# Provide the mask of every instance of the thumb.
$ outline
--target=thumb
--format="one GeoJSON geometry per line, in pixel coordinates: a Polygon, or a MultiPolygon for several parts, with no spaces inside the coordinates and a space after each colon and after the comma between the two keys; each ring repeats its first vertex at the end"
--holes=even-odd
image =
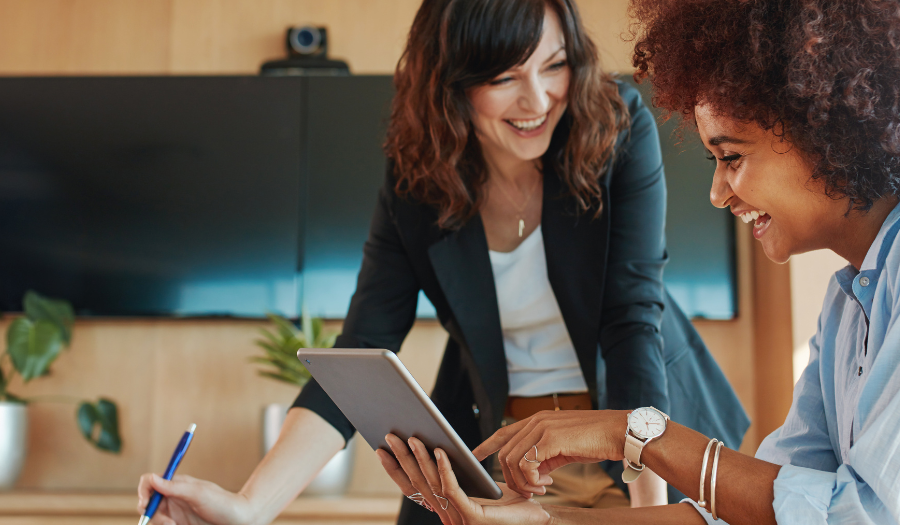
{"type": "Polygon", "coordinates": [[[185,499],[190,497],[192,492],[189,483],[182,479],[166,480],[157,474],[153,474],[150,478],[150,483],[153,489],[168,498],[174,498],[185,499]]]}

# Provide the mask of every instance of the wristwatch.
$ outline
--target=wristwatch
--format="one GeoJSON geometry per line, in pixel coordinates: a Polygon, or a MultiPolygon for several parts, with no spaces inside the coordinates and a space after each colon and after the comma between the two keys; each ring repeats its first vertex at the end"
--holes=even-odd
{"type": "Polygon", "coordinates": [[[625,468],[621,477],[626,484],[636,481],[645,468],[640,459],[643,448],[652,440],[661,436],[665,431],[670,417],[654,407],[645,407],[636,409],[629,413],[624,448],[625,468]]]}

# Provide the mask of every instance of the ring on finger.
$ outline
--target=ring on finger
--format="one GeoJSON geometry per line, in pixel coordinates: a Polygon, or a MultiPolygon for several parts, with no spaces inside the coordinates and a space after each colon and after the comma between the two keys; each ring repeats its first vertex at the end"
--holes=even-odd
{"type": "Polygon", "coordinates": [[[423,507],[429,511],[433,512],[433,509],[422,494],[417,492],[411,495],[405,496],[410,500],[419,505],[423,507]]]}
{"type": "Polygon", "coordinates": [[[537,450],[536,445],[534,445],[533,448],[535,452],[535,460],[528,459],[527,457],[527,453],[523,456],[524,460],[530,463],[542,463],[536,459],[538,455],[538,451],[537,450]]]}
{"type": "Polygon", "coordinates": [[[442,510],[447,510],[447,509],[449,505],[449,500],[446,498],[436,494],[437,493],[433,493],[433,496],[438,499],[442,510]]]}

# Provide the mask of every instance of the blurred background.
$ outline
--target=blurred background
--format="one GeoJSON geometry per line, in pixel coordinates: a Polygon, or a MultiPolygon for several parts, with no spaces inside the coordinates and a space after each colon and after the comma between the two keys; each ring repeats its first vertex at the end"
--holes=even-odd
{"type": "MultiPolygon", "coordinates": [[[[250,358],[261,353],[254,342],[269,310],[296,320],[302,309],[325,319],[324,329],[337,332],[353,288],[369,218],[383,174],[379,147],[392,94],[390,79],[420,0],[0,0],[0,287],[1,331],[18,317],[26,288],[72,301],[77,315],[70,348],[56,360],[49,376],[24,384],[17,378],[8,387],[21,396],[108,398],[116,401],[122,445],[119,455],[100,452],[79,435],[72,405],[50,402],[29,405],[26,461],[13,488],[0,493],[0,523],[49,523],[52,515],[104,524],[133,509],[132,496],[141,473],[162,470],[180,433],[192,422],[198,425],[195,441],[179,472],[213,481],[230,490],[238,490],[262,456],[264,407],[293,401],[298,389],[260,376],[250,358]],[[328,61],[313,72],[287,58],[288,27],[326,28],[328,61]],[[108,156],[112,142],[135,147],[115,150],[126,157],[108,156]]],[[[667,233],[672,259],[665,278],[727,375],[753,421],[741,450],[750,453],[786,416],[794,380],[805,365],[828,277],[845,263],[829,252],[813,252],[778,267],[765,258],[746,225],[708,204],[711,169],[690,139],[680,144],[670,123],[661,126],[670,196],[667,233]]],[[[399,495],[366,444],[355,448],[342,504],[308,495],[284,517],[310,523],[392,522],[399,495]]],[[[629,79],[631,72],[627,0],[579,0],[579,8],[607,68],[629,79]]],[[[420,315],[399,356],[426,390],[431,389],[446,336],[425,301],[420,301],[420,315]]]]}

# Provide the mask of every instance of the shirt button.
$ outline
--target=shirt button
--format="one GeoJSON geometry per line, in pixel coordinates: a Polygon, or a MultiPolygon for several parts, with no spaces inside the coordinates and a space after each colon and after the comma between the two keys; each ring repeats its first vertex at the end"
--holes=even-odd
{"type": "Polygon", "coordinates": [[[472,407],[473,414],[477,420],[477,417],[478,419],[480,415],[480,411],[477,405],[478,404],[473,404],[472,407]]]}
{"type": "Polygon", "coordinates": [[[866,287],[868,286],[870,282],[869,278],[865,276],[860,278],[859,282],[861,286],[866,287]]]}

